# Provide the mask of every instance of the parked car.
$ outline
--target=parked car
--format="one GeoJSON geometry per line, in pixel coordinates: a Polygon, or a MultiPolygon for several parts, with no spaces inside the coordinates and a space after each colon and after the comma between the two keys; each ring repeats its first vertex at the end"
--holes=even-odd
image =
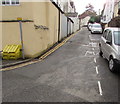
{"type": "Polygon", "coordinates": [[[104,31],[102,37],[101,35],[101,39],[99,45],[100,53],[99,51],[100,56],[104,56],[109,62],[109,67],[110,71],[114,72],[119,68],[120,70],[120,28],[116,28],[108,27],[110,28],[106,28],[104,31]]]}
{"type": "Polygon", "coordinates": [[[91,30],[91,34],[94,33],[102,33],[103,31],[101,25],[97,23],[93,24],[92,23],[91,30]]]}
{"type": "Polygon", "coordinates": [[[88,23],[88,30],[91,31],[92,23],[88,23]]]}

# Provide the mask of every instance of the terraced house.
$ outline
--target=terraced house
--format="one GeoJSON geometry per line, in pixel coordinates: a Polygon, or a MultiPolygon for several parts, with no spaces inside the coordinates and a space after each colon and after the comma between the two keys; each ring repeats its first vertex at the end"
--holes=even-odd
{"type": "Polygon", "coordinates": [[[38,2],[32,2],[35,0],[29,0],[29,2],[23,2],[20,0],[3,0],[1,1],[0,2],[0,14],[2,14],[2,17],[0,21],[0,35],[2,40],[2,46],[0,47],[0,51],[2,51],[6,45],[14,44],[17,45],[21,45],[22,43],[22,48],[24,52],[25,57],[36,57],[44,52],[55,44],[62,40],[64,38],[68,36],[77,30],[80,28],[78,28],[74,31],[74,21],[71,19],[65,16],[63,11],[60,8],[54,1],[46,0],[46,2],[41,2],[38,0],[36,1],[38,2]],[[65,25],[62,24],[64,23],[65,25]]]}
{"type": "Polygon", "coordinates": [[[103,13],[101,22],[106,24],[106,28],[107,26],[114,27],[120,27],[120,15],[119,17],[120,13],[120,0],[107,0],[106,5],[105,3],[105,7],[103,13]]]}

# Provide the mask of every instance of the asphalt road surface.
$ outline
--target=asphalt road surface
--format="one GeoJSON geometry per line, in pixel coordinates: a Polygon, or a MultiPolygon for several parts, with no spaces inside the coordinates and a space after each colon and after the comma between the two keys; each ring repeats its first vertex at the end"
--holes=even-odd
{"type": "Polygon", "coordinates": [[[101,34],[92,34],[86,29],[88,28],[81,28],[83,29],[79,32],[65,44],[45,59],[43,61],[39,62],[19,68],[13,69],[15,70],[6,71],[2,72],[2,98],[3,102],[118,102],[119,100],[119,90],[120,86],[119,85],[120,77],[118,73],[114,74],[110,72],[108,68],[108,64],[107,60],[99,56],[99,49],[98,45],[101,34]]]}

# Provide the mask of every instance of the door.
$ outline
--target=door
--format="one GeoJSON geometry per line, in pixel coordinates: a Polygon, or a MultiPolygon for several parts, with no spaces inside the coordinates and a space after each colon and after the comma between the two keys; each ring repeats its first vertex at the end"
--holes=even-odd
{"type": "Polygon", "coordinates": [[[107,39],[106,41],[107,37],[109,30],[107,30],[109,29],[105,30],[101,38],[101,49],[103,53],[103,54],[106,58],[106,51],[105,47],[106,43],[107,39]]]}
{"type": "Polygon", "coordinates": [[[109,31],[107,37],[106,38],[107,42],[109,42],[111,44],[106,43],[105,47],[106,57],[108,60],[109,58],[109,57],[112,51],[112,31],[109,31]]]}

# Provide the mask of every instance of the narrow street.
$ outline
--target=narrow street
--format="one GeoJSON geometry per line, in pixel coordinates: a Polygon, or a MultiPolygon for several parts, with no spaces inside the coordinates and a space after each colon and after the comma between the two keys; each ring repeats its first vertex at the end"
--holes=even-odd
{"type": "Polygon", "coordinates": [[[120,76],[118,74],[112,73],[109,71],[108,66],[108,61],[103,58],[99,56],[99,49],[98,45],[101,34],[91,34],[88,30],[88,29],[84,27],[81,31],[80,31],[64,45],[42,61],[26,66],[12,70],[2,72],[2,90],[3,102],[118,102],[119,90],[119,85],[118,81],[120,80],[120,76]]]}

